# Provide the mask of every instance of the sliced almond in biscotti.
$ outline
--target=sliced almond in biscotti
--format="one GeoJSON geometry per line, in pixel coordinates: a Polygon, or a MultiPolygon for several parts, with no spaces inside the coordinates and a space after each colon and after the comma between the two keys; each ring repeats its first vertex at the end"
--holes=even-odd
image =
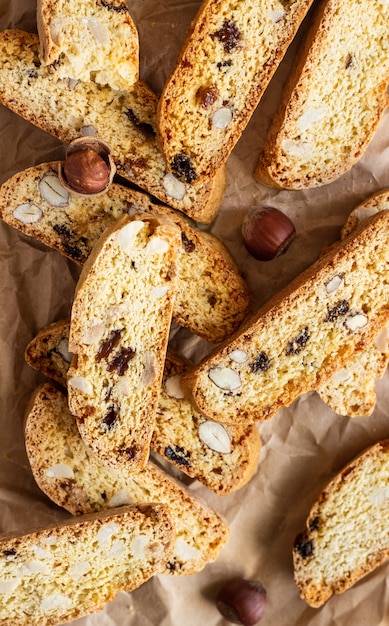
{"type": "Polygon", "coordinates": [[[228,340],[204,358],[186,377],[186,382],[200,411],[212,419],[226,423],[248,423],[272,417],[280,407],[287,406],[300,394],[317,388],[339,369],[357,352],[373,341],[382,327],[388,322],[389,313],[389,211],[383,211],[366,221],[347,238],[337,244],[264,306],[228,340]],[[245,362],[238,362],[233,357],[237,350],[247,355],[245,362]]]}
{"type": "Polygon", "coordinates": [[[137,504],[69,519],[62,523],[6,536],[0,540],[0,623],[5,626],[29,626],[36,624],[47,626],[67,622],[98,611],[120,591],[132,591],[163,570],[172,552],[175,532],[169,508],[162,504],[137,504]]]}
{"type": "Polygon", "coordinates": [[[143,467],[149,455],[149,446],[154,424],[170,327],[177,272],[177,251],[180,241],[179,230],[171,220],[162,216],[140,215],[123,216],[103,234],[83,268],[77,287],[72,308],[69,341],[69,350],[74,355],[68,374],[69,407],[76,418],[84,442],[106,463],[112,465],[122,464],[134,469],[143,467]]]}
{"type": "Polygon", "coordinates": [[[25,429],[25,441],[27,454],[34,477],[41,490],[52,500],[74,515],[78,515],[138,502],[149,503],[158,502],[169,506],[176,533],[172,553],[166,563],[164,572],[173,575],[186,575],[196,573],[219,556],[229,537],[228,526],[219,514],[186,490],[149,460],[141,472],[128,472],[126,467],[115,468],[107,467],[95,456],[90,454],[81,439],[74,416],[69,411],[65,394],[50,383],[44,383],[33,392],[26,410],[25,429]]]}
{"type": "Polygon", "coordinates": [[[179,261],[176,296],[173,308],[173,317],[176,322],[211,343],[219,343],[236,329],[246,315],[250,302],[248,288],[235,261],[224,244],[214,235],[197,228],[193,222],[181,213],[153,200],[147,194],[113,183],[105,194],[91,197],[80,197],[67,191],[61,184],[57,175],[59,162],[50,162],[29,168],[8,179],[0,188],[0,216],[4,221],[25,234],[36,238],[80,265],[84,264],[97,240],[104,230],[123,214],[141,211],[163,214],[171,218],[181,230],[181,244],[179,248],[179,261]]]}

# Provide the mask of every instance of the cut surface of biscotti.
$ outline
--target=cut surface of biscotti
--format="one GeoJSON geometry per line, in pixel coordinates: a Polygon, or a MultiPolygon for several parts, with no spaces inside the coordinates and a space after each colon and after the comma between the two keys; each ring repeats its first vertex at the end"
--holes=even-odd
{"type": "MultiPolygon", "coordinates": [[[[255,426],[237,426],[225,425],[208,420],[195,409],[185,397],[180,381],[185,372],[192,365],[179,355],[168,348],[165,361],[163,377],[150,447],[191,478],[195,478],[220,495],[228,494],[240,488],[250,480],[254,473],[258,464],[261,445],[260,434],[255,426]]],[[[29,365],[56,381],[66,388],[68,370],[71,359],[68,349],[69,320],[60,320],[42,329],[26,348],[25,357],[29,365]]]]}
{"type": "Polygon", "coordinates": [[[172,221],[165,217],[139,213],[136,217],[125,215],[107,229],[97,243],[83,268],[77,285],[72,308],[69,341],[69,351],[74,354],[68,374],[69,407],[75,416],[84,442],[105,462],[112,465],[123,464],[129,468],[141,468],[148,459],[150,441],[153,430],[171,322],[177,267],[177,251],[179,244],[179,231],[172,221]]]}
{"type": "MultiPolygon", "coordinates": [[[[385,325],[371,344],[356,354],[338,371],[325,383],[316,390],[320,398],[338,414],[354,417],[370,415],[374,410],[376,403],[375,383],[377,379],[381,378],[385,373],[389,357],[389,326],[385,325]]],[[[350,213],[342,230],[342,239],[347,236],[365,219],[381,210],[389,210],[389,199],[387,191],[375,194],[357,207],[350,213]]]]}
{"type": "Polygon", "coordinates": [[[120,591],[132,591],[163,569],[171,553],[174,540],[174,528],[168,507],[161,504],[139,504],[74,518],[59,525],[36,529],[24,534],[7,536],[0,540],[0,588],[1,592],[0,621],[1,626],[30,626],[35,623],[44,626],[55,626],[98,611],[120,591]]]}
{"type": "Polygon", "coordinates": [[[351,0],[321,0],[315,21],[296,62],[296,68],[284,93],[279,110],[274,118],[254,176],[268,186],[295,189],[314,187],[329,183],[348,171],[362,155],[369,144],[388,104],[387,84],[389,79],[389,49],[387,41],[387,4],[378,0],[355,2],[351,0]]]}
{"type": "Polygon", "coordinates": [[[175,303],[173,307],[173,317],[176,322],[211,343],[219,343],[237,328],[245,316],[250,302],[249,292],[241,273],[229,251],[215,235],[202,231],[183,214],[159,203],[153,202],[148,195],[114,183],[106,193],[92,198],[71,194],[61,186],[58,176],[58,162],[51,162],[32,167],[11,177],[0,187],[0,217],[13,227],[55,249],[78,264],[83,265],[103,231],[123,214],[137,211],[146,211],[165,215],[171,218],[181,230],[175,303]]]}
{"type": "Polygon", "coordinates": [[[387,523],[389,512],[388,485],[389,467],[389,440],[383,440],[369,447],[360,455],[344,467],[324,488],[313,505],[307,518],[305,530],[296,537],[293,553],[295,582],[301,597],[311,606],[320,607],[334,594],[342,593],[389,558],[389,541],[387,523]]]}
{"type": "Polygon", "coordinates": [[[10,30],[0,33],[0,102],[28,121],[67,144],[82,135],[83,129],[92,127],[97,136],[109,144],[118,174],[169,205],[180,210],[199,222],[210,223],[217,214],[225,188],[225,168],[220,168],[214,178],[199,186],[184,184],[167,171],[164,158],[157,146],[155,137],[157,98],[143,82],[137,82],[131,92],[121,92],[91,81],[74,83],[57,75],[55,66],[50,69],[42,65],[39,59],[39,41],[36,35],[17,30],[10,30]]]}
{"type": "Polygon", "coordinates": [[[130,90],[139,77],[139,39],[137,30],[131,17],[125,0],[68,0],[61,2],[54,0],[37,0],[37,23],[41,49],[41,59],[46,66],[54,65],[59,76],[76,80],[88,81],[92,80],[103,85],[108,85],[115,90],[130,90]]]}
{"type": "Polygon", "coordinates": [[[356,353],[373,341],[379,331],[388,322],[389,304],[389,212],[384,211],[367,220],[346,239],[338,243],[267,303],[230,338],[204,358],[185,379],[199,410],[210,418],[227,423],[247,423],[271,418],[279,408],[289,405],[296,397],[321,385],[356,353]]]}
{"type": "Polygon", "coordinates": [[[126,468],[108,468],[95,457],[89,454],[80,437],[74,416],[70,413],[65,395],[49,382],[35,389],[26,412],[25,429],[25,442],[27,454],[35,480],[42,491],[54,502],[74,515],[78,515],[139,502],[146,503],[158,502],[169,507],[175,529],[175,539],[172,552],[162,572],[174,575],[186,575],[198,572],[208,563],[215,560],[228,540],[229,530],[221,516],[199,499],[194,497],[161,469],[149,461],[141,473],[128,472],[126,468]]]}
{"type": "Polygon", "coordinates": [[[166,83],[159,102],[158,125],[158,139],[172,173],[186,183],[196,183],[213,176],[215,172],[225,161],[241,135],[310,6],[313,0],[299,0],[289,3],[276,0],[242,1],[238,3],[227,0],[206,0],[201,7],[181,52],[175,68],[166,83]]]}

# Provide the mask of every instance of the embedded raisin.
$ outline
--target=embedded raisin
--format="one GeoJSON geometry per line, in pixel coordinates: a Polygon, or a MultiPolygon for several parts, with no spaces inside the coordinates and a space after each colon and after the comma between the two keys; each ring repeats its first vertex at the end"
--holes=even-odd
{"type": "Polygon", "coordinates": [[[119,376],[123,376],[127,370],[129,365],[129,361],[133,359],[136,353],[131,347],[126,348],[122,348],[118,353],[111,361],[107,366],[107,371],[110,372],[116,371],[119,376]]]}
{"type": "Polygon", "coordinates": [[[186,253],[190,253],[194,251],[195,247],[196,247],[194,242],[189,239],[183,231],[181,234],[181,240],[186,253]]]}
{"type": "Polygon", "coordinates": [[[5,557],[16,556],[17,552],[18,551],[14,548],[12,548],[3,551],[3,554],[5,557]]]}
{"type": "Polygon", "coordinates": [[[210,85],[212,86],[207,86],[201,87],[197,90],[196,96],[198,100],[201,107],[205,109],[209,108],[217,99],[219,95],[218,88],[214,85],[210,85]]]}
{"type": "Polygon", "coordinates": [[[295,542],[295,547],[299,553],[303,558],[307,558],[313,554],[313,543],[312,541],[307,539],[305,533],[298,535],[295,542]]]}
{"type": "Polygon", "coordinates": [[[305,327],[298,336],[290,341],[287,345],[286,351],[286,355],[294,355],[300,353],[305,347],[310,337],[310,334],[307,327],[305,327]]]}
{"type": "Polygon", "coordinates": [[[109,410],[105,417],[102,420],[102,424],[108,428],[110,431],[113,427],[118,418],[118,410],[116,407],[112,406],[109,410]]]}
{"type": "Polygon", "coordinates": [[[310,521],[309,526],[309,530],[312,532],[319,529],[319,517],[316,517],[310,521]]]}
{"type": "Polygon", "coordinates": [[[117,346],[120,340],[123,330],[124,329],[116,329],[111,331],[111,332],[107,339],[103,342],[101,344],[97,353],[96,357],[96,361],[100,361],[107,358],[115,347],[117,346]]]}
{"type": "Polygon", "coordinates": [[[109,10],[120,13],[121,12],[128,12],[128,10],[127,6],[122,5],[118,6],[112,4],[106,0],[100,0],[101,5],[109,10]]]}
{"type": "Polygon", "coordinates": [[[184,448],[177,446],[174,447],[174,451],[172,447],[169,446],[165,448],[165,456],[172,461],[186,467],[190,467],[189,457],[190,459],[190,452],[185,452],[184,448]]]}
{"type": "Polygon", "coordinates": [[[324,321],[328,322],[332,322],[336,320],[338,317],[343,316],[347,314],[349,310],[349,303],[345,300],[341,300],[336,306],[331,309],[328,309],[328,313],[324,321]]]}
{"type": "Polygon", "coordinates": [[[210,35],[212,39],[217,39],[223,44],[224,52],[229,53],[235,48],[236,48],[241,37],[240,31],[233,20],[227,20],[225,19],[222,26],[220,30],[210,35]]]}
{"type": "Polygon", "coordinates": [[[190,185],[197,177],[196,172],[191,162],[191,158],[181,152],[180,154],[176,155],[170,165],[172,170],[176,173],[179,178],[183,178],[190,185]]]}
{"type": "Polygon", "coordinates": [[[271,364],[271,361],[267,355],[263,352],[259,352],[254,362],[250,363],[249,366],[251,371],[256,374],[260,371],[264,372],[268,370],[271,364]]]}
{"type": "Polygon", "coordinates": [[[141,122],[132,110],[128,109],[126,112],[126,115],[128,118],[138,129],[146,138],[150,138],[156,136],[153,128],[149,123],[141,122]]]}

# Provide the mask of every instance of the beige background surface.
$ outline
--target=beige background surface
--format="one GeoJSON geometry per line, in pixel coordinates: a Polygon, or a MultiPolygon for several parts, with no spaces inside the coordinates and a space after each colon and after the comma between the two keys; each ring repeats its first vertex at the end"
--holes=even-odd
{"type": "MultiPolygon", "coordinates": [[[[108,626],[222,626],[226,623],[215,609],[214,598],[223,581],[235,575],[261,580],[268,592],[268,606],[261,624],[265,626],[346,626],[382,626],[389,623],[388,565],[384,565],[343,595],[333,598],[320,610],[310,608],[299,598],[293,580],[291,549],[294,537],[301,530],[310,506],[323,483],[350,458],[369,444],[389,435],[389,376],[387,372],[383,379],[377,382],[377,406],[372,416],[353,419],[338,416],[322,403],[315,393],[305,394],[269,421],[259,426],[264,444],[256,474],[250,483],[236,494],[220,497],[193,481],[188,487],[225,516],[231,526],[231,539],[219,559],[197,575],[185,578],[156,577],[130,595],[122,594],[101,613],[76,621],[79,625],[108,626]]],[[[228,162],[228,186],[219,215],[212,226],[212,231],[221,237],[246,273],[248,283],[255,293],[255,306],[261,304],[318,257],[321,247],[336,240],[347,215],[360,202],[373,192],[389,186],[389,116],[385,115],[370,147],[357,166],[338,181],[323,188],[304,192],[271,191],[255,183],[252,174],[264,135],[296,48],[294,43],[228,162]],[[285,211],[295,222],[298,235],[285,256],[268,263],[259,263],[246,253],[240,237],[240,226],[247,207],[263,200],[285,211]]],[[[79,269],[55,252],[0,223],[0,408],[0,532],[28,529],[31,524],[44,525],[65,518],[69,515],[50,503],[34,483],[25,453],[22,428],[24,408],[31,392],[41,378],[24,363],[23,354],[25,346],[41,327],[69,313],[79,269]]],[[[184,40],[186,31],[199,6],[199,2],[134,0],[128,5],[140,33],[141,53],[141,76],[155,91],[160,91],[184,40]]],[[[63,157],[63,146],[56,140],[0,106],[0,183],[19,171],[37,163],[63,157]]],[[[0,0],[0,29],[13,28],[36,31],[35,0],[0,0]]],[[[185,354],[196,359],[206,353],[209,347],[185,331],[175,328],[172,333],[172,342],[185,354]]]]}

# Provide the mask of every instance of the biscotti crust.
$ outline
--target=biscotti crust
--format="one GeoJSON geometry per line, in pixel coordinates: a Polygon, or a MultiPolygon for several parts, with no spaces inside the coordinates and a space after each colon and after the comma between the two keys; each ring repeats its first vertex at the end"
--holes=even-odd
{"type": "Polygon", "coordinates": [[[389,74],[388,52],[386,48],[386,6],[382,3],[367,3],[333,0],[322,0],[317,7],[314,22],[298,56],[294,70],[283,93],[280,107],[273,120],[254,174],[258,181],[270,187],[289,189],[302,189],[315,187],[332,182],[348,171],[361,157],[369,144],[388,104],[387,86],[389,74]]]}
{"type": "Polygon", "coordinates": [[[301,0],[290,3],[271,3],[259,0],[253,3],[244,1],[237,4],[228,0],[206,0],[201,6],[172,73],[165,84],[158,106],[158,140],[170,170],[183,181],[197,184],[213,176],[215,172],[225,161],[244,130],[263,93],[312,3],[312,0],[301,0]]]}
{"type": "Polygon", "coordinates": [[[337,244],[264,306],[229,339],[203,359],[186,378],[185,382],[199,410],[210,418],[227,423],[249,423],[270,418],[283,406],[287,406],[300,394],[315,389],[346,363],[356,351],[361,350],[373,340],[388,319],[389,311],[388,302],[389,288],[387,267],[389,232],[389,212],[384,211],[367,220],[347,239],[337,244]],[[233,359],[237,350],[248,357],[243,363],[233,359]],[[219,385],[211,381],[210,374],[214,379],[217,374],[219,385]],[[361,322],[361,326],[354,328],[354,322],[361,322]]]}
{"type": "Polygon", "coordinates": [[[389,440],[383,440],[366,449],[342,469],[327,485],[320,493],[307,518],[305,530],[296,537],[293,552],[294,574],[295,582],[300,595],[309,605],[317,608],[321,606],[334,594],[341,594],[351,587],[359,580],[383,563],[389,558],[389,545],[387,529],[388,507],[388,499],[386,494],[389,457],[389,440]]]}
{"type": "Polygon", "coordinates": [[[155,137],[157,97],[143,82],[137,82],[131,92],[121,92],[91,82],[85,83],[80,81],[74,86],[67,80],[57,76],[54,68],[43,67],[39,60],[39,41],[36,35],[17,30],[10,30],[0,33],[0,58],[8,61],[0,64],[0,102],[28,121],[67,144],[80,136],[84,128],[92,127],[97,135],[111,146],[113,159],[118,173],[125,179],[138,186],[168,205],[181,211],[201,223],[210,223],[217,214],[225,188],[226,168],[220,168],[213,178],[200,186],[184,185],[167,172],[164,158],[157,146],[155,137]]]}

